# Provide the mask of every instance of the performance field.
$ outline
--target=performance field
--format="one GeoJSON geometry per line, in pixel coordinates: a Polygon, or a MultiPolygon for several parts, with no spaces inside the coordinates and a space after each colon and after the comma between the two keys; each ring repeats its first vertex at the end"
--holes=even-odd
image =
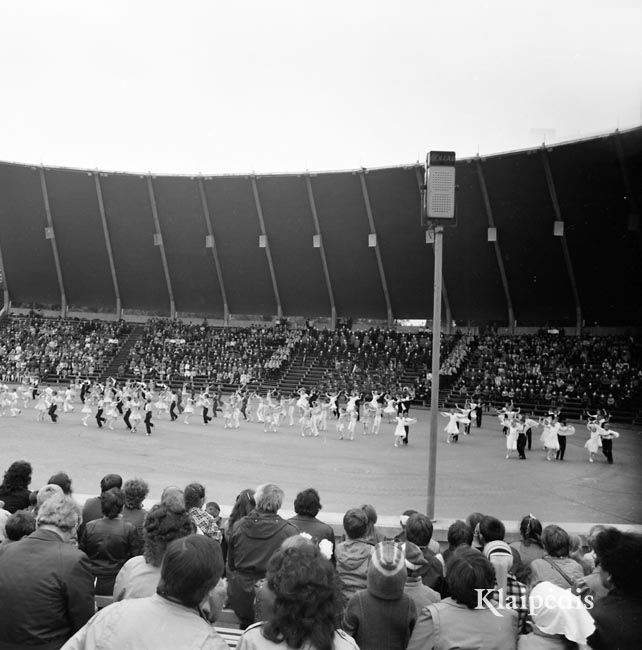
{"type": "MultiPolygon", "coordinates": [[[[308,487],[318,488],[325,513],[343,513],[347,508],[372,503],[381,516],[397,517],[408,507],[425,512],[427,496],[427,458],[430,411],[413,408],[409,414],[418,421],[411,425],[408,447],[393,447],[393,424],[384,422],[379,435],[362,435],[359,422],[353,441],[339,439],[333,418],[328,420],[328,430],[315,437],[302,437],[297,424],[266,433],[259,422],[242,422],[239,429],[224,429],[221,417],[204,426],[194,413],[190,424],[155,415],[153,434],[146,437],[143,426],[133,435],[119,419],[112,430],[98,428],[93,418],[83,427],[78,403],[74,413],[61,413],[58,423],[37,420],[36,411],[29,407],[16,417],[0,417],[1,472],[14,460],[25,459],[33,464],[32,488],[40,488],[54,472],[65,471],[72,477],[74,493],[97,494],[100,477],[113,471],[126,478],[141,477],[150,484],[150,498],[158,499],[163,488],[170,484],[182,486],[197,480],[206,486],[208,500],[218,501],[226,515],[240,490],[273,481],[285,489],[284,511],[291,510],[296,492],[308,487]]],[[[576,434],[568,438],[565,461],[546,461],[536,432],[526,460],[506,459],[505,438],[494,415],[485,413],[482,428],[472,428],[470,436],[460,435],[458,443],[446,444],[443,429],[448,419],[439,417],[436,519],[464,518],[475,510],[507,520],[517,520],[530,512],[545,523],[580,522],[591,523],[638,524],[642,522],[642,436],[640,431],[618,425],[611,427],[621,434],[614,442],[614,464],[608,465],[601,454],[590,464],[584,444],[589,436],[584,424],[575,422],[576,434]]]]}

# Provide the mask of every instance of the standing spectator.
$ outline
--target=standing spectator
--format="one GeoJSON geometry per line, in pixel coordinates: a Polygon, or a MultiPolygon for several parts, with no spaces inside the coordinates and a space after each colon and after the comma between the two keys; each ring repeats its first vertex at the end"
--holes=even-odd
{"type": "Polygon", "coordinates": [[[103,609],[64,646],[64,650],[90,650],[98,648],[197,648],[201,650],[227,650],[228,646],[211,625],[200,616],[199,607],[213,587],[218,583],[223,571],[223,564],[220,545],[203,536],[192,535],[170,542],[164,557],[157,592],[150,597],[124,600],[103,609]]]}
{"type": "Polygon", "coordinates": [[[265,577],[268,562],[273,552],[278,549],[284,539],[299,533],[295,526],[278,515],[278,511],[281,507],[284,494],[282,489],[273,484],[265,484],[258,487],[254,495],[256,507],[253,511],[235,524],[228,544],[228,563],[233,573],[229,578],[229,603],[239,619],[241,628],[244,629],[253,622],[254,614],[253,606],[256,582],[265,577]]]}
{"type": "Polygon", "coordinates": [[[613,648],[630,649],[642,648],[642,535],[620,531],[614,528],[610,528],[598,534],[594,541],[594,549],[601,573],[603,585],[609,589],[608,594],[599,600],[590,611],[596,626],[596,632],[588,638],[589,646],[595,650],[609,650],[613,648]]]}
{"type": "Polygon", "coordinates": [[[2,484],[0,486],[0,498],[4,503],[4,509],[13,514],[17,510],[29,508],[30,503],[30,495],[29,486],[31,481],[32,471],[31,464],[26,461],[22,460],[13,462],[5,472],[2,484]]]}
{"type": "Polygon", "coordinates": [[[87,622],[95,610],[92,574],[87,556],[71,543],[80,522],[80,509],[73,499],[64,495],[55,495],[43,503],[37,515],[37,530],[20,541],[0,546],[0,646],[8,648],[36,648],[51,650],[60,648],[70,636],[87,622]]]}
{"type": "Polygon", "coordinates": [[[393,541],[385,541],[376,545],[372,554],[367,575],[367,588],[356,592],[349,601],[343,619],[343,629],[352,636],[362,649],[380,647],[389,650],[405,650],[416,620],[416,610],[413,600],[403,592],[407,574],[404,553],[401,547],[393,541]]]}
{"type": "Polygon", "coordinates": [[[314,543],[318,545],[321,540],[325,539],[331,542],[334,553],[335,537],[334,532],[331,526],[317,519],[317,515],[321,508],[320,498],[318,492],[313,488],[309,488],[297,494],[294,504],[295,516],[288,520],[296,526],[299,531],[310,535],[314,543]]]}
{"type": "Polygon", "coordinates": [[[143,527],[147,513],[143,506],[143,502],[149,492],[149,485],[142,479],[135,478],[127,481],[123,484],[124,507],[122,513],[123,519],[133,525],[136,529],[138,540],[138,549],[137,554],[142,553],[143,541],[143,527]]]}
{"type": "Polygon", "coordinates": [[[116,576],[125,562],[133,556],[138,550],[138,542],[136,530],[132,524],[125,521],[120,514],[124,504],[124,498],[121,490],[117,488],[112,488],[101,495],[101,502],[103,517],[88,523],[79,540],[79,548],[84,551],[90,559],[92,572],[96,578],[96,594],[101,595],[112,595],[116,576]]]}

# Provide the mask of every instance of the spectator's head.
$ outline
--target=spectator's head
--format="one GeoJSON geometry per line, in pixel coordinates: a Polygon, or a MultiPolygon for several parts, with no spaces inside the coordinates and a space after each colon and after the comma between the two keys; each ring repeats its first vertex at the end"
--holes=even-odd
{"type": "Polygon", "coordinates": [[[174,509],[185,509],[185,500],[183,490],[176,486],[167,486],[163,491],[161,495],[161,503],[167,504],[174,509]]]}
{"type": "Polygon", "coordinates": [[[407,575],[405,556],[401,546],[392,541],[383,541],[376,545],[372,554],[368,568],[367,577],[367,588],[369,593],[377,598],[388,600],[398,600],[402,596],[407,575]]]}
{"type": "Polygon", "coordinates": [[[5,534],[8,541],[17,541],[30,534],[36,530],[36,518],[33,512],[26,510],[18,510],[7,518],[5,525],[5,534]]]}
{"type": "Polygon", "coordinates": [[[343,521],[343,526],[347,536],[350,539],[357,539],[364,536],[368,527],[368,520],[364,511],[359,508],[354,508],[349,510],[344,514],[343,521]]]}
{"type": "Polygon", "coordinates": [[[591,550],[594,548],[594,542],[597,535],[609,528],[605,526],[597,524],[591,527],[588,534],[587,539],[587,544],[591,550]]]}
{"type": "Polygon", "coordinates": [[[367,516],[368,522],[370,526],[374,526],[378,520],[377,513],[373,505],[369,504],[365,504],[361,506],[361,508],[367,516]]]}
{"type": "Polygon", "coordinates": [[[31,481],[32,471],[32,467],[30,463],[23,460],[13,462],[5,472],[2,485],[7,491],[12,492],[27,489],[31,481]]]}
{"type": "Polygon", "coordinates": [[[336,624],[336,619],[340,617],[342,607],[338,577],[331,563],[321,555],[316,545],[308,543],[282,548],[275,552],[267,566],[267,585],[275,593],[274,613],[264,625],[263,635],[269,640],[275,643],[283,643],[290,647],[300,647],[304,645],[319,648],[332,648],[336,624]]]}
{"type": "Polygon", "coordinates": [[[520,533],[523,541],[526,545],[533,544],[541,545],[542,525],[540,521],[531,514],[527,515],[528,516],[523,517],[520,523],[520,533]]]}
{"type": "Polygon", "coordinates": [[[607,528],[596,536],[594,543],[594,550],[601,569],[601,579],[604,586],[610,589],[614,588],[626,596],[639,598],[642,594],[642,535],[628,532],[622,532],[614,528],[607,528]]]}
{"type": "Polygon", "coordinates": [[[122,511],[124,504],[124,498],[122,490],[118,488],[111,488],[101,494],[100,500],[101,504],[101,509],[104,516],[110,519],[116,518],[122,511]]]}
{"type": "Polygon", "coordinates": [[[568,533],[562,528],[556,525],[548,525],[543,529],[542,538],[542,544],[547,554],[552,557],[568,557],[570,550],[570,539],[568,533]]]}
{"type": "Polygon", "coordinates": [[[125,507],[129,510],[137,510],[142,509],[143,502],[149,492],[149,486],[143,479],[135,478],[125,482],[122,489],[125,503],[125,507]]]}
{"type": "Polygon", "coordinates": [[[188,510],[192,508],[201,508],[205,500],[205,487],[199,483],[192,483],[187,485],[184,491],[185,507],[188,510]]]}
{"type": "Polygon", "coordinates": [[[220,544],[204,535],[193,534],[170,542],[164,555],[161,567],[161,575],[157,589],[157,593],[171,600],[177,601],[185,607],[193,608],[198,606],[219,581],[223,573],[224,564],[220,544]]]}
{"type": "Polygon", "coordinates": [[[172,541],[193,534],[195,530],[194,524],[184,508],[175,504],[162,503],[154,505],[146,516],[143,530],[144,544],[144,556],[147,563],[156,567],[160,566],[168,544],[172,541]]]}
{"type": "Polygon", "coordinates": [[[57,485],[61,488],[64,494],[68,495],[72,495],[72,481],[68,474],[64,472],[58,472],[49,478],[47,483],[57,485]]]}
{"type": "Polygon", "coordinates": [[[447,575],[452,598],[459,603],[473,609],[478,605],[478,590],[492,590],[495,583],[495,572],[491,562],[481,554],[472,550],[462,550],[454,554],[448,564],[447,575]]]}
{"type": "Polygon", "coordinates": [[[228,521],[231,530],[235,522],[247,515],[257,506],[254,497],[254,490],[250,489],[245,489],[237,496],[228,521]]]}
{"type": "Polygon", "coordinates": [[[284,494],[283,490],[274,484],[268,484],[270,483],[258,486],[254,495],[257,510],[272,513],[277,513],[283,503],[284,494]]]}
{"type": "Polygon", "coordinates": [[[450,525],[447,534],[447,540],[450,548],[453,549],[464,545],[471,546],[473,539],[473,532],[465,521],[457,520],[450,525]]]}
{"type": "Polygon", "coordinates": [[[122,488],[123,481],[121,476],[116,474],[107,474],[100,480],[101,493],[114,488],[122,488]]]}
{"type": "Polygon", "coordinates": [[[479,525],[479,531],[480,537],[484,544],[494,541],[503,541],[505,536],[505,525],[498,519],[491,516],[484,516],[479,525]]]}
{"type": "Polygon", "coordinates": [[[52,496],[43,502],[39,509],[36,518],[37,528],[45,527],[54,528],[61,532],[68,538],[74,534],[81,520],[81,510],[77,503],[69,496],[62,494],[52,496]]]}
{"type": "Polygon", "coordinates": [[[218,503],[212,501],[207,503],[205,507],[206,512],[211,515],[215,519],[219,519],[220,515],[220,507],[218,503]]]}
{"type": "Polygon", "coordinates": [[[433,525],[429,517],[421,513],[416,513],[408,517],[405,528],[407,541],[411,542],[422,548],[426,548],[432,539],[433,529],[433,525]]]}
{"type": "Polygon", "coordinates": [[[35,508],[36,512],[38,511],[44,502],[51,497],[55,495],[62,495],[63,491],[61,487],[56,484],[47,484],[41,488],[36,494],[36,499],[35,508]]]}
{"type": "Polygon", "coordinates": [[[417,511],[413,509],[408,509],[404,511],[400,517],[400,524],[403,530],[405,531],[405,527],[409,516],[410,516],[417,513],[417,511]]]}
{"type": "Polygon", "coordinates": [[[564,647],[587,647],[587,639],[595,629],[595,624],[593,619],[578,596],[550,582],[544,581],[536,584],[532,589],[529,595],[529,609],[533,623],[539,631],[547,635],[561,636],[572,644],[564,647]]]}
{"type": "Polygon", "coordinates": [[[410,577],[420,577],[426,574],[429,569],[429,564],[420,548],[415,544],[411,542],[405,542],[402,547],[404,551],[407,574],[410,577]]]}
{"type": "Polygon", "coordinates": [[[316,517],[321,508],[320,498],[318,492],[313,488],[309,488],[298,493],[294,502],[294,509],[297,514],[316,517]]]}

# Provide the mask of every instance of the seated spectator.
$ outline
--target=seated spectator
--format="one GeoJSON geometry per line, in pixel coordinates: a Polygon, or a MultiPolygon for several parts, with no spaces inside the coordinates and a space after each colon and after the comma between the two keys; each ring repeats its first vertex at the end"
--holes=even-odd
{"type": "Polygon", "coordinates": [[[143,538],[143,528],[147,512],[143,507],[143,503],[149,492],[149,486],[144,480],[136,478],[125,482],[122,489],[125,503],[122,513],[122,518],[132,524],[135,528],[138,536],[139,544],[139,552],[142,552],[143,538]]]}
{"type": "Polygon", "coordinates": [[[51,476],[47,482],[47,484],[51,484],[58,485],[62,490],[65,495],[72,496],[72,481],[68,474],[61,471],[51,476]]]}
{"type": "Polygon", "coordinates": [[[429,563],[424,556],[420,548],[411,542],[405,542],[402,547],[404,552],[407,575],[404,591],[411,598],[415,604],[418,613],[427,605],[432,604],[441,600],[441,596],[438,592],[423,584],[422,579],[423,573],[429,569],[429,563]]]}
{"type": "MultiPolygon", "coordinates": [[[[367,576],[367,588],[356,592],[350,599],[343,617],[343,629],[354,638],[360,648],[384,647],[390,650],[405,650],[416,620],[416,609],[413,601],[404,591],[407,574],[405,558],[403,549],[393,541],[384,541],[376,545],[369,564],[367,576]]],[[[422,559],[421,551],[416,547],[422,559]]]]}
{"type": "Polygon", "coordinates": [[[62,488],[56,484],[48,484],[39,489],[36,495],[36,501],[34,505],[34,514],[38,514],[37,513],[44,502],[45,501],[56,494],[61,495],[63,494],[62,488]]]}
{"type": "Polygon", "coordinates": [[[128,560],[123,566],[116,577],[113,594],[116,601],[128,598],[139,598],[154,595],[158,584],[163,556],[169,543],[175,540],[195,533],[195,526],[184,508],[161,503],[152,507],[145,520],[143,536],[144,540],[143,555],[134,557],[128,560]]]}
{"type": "Polygon", "coordinates": [[[5,525],[5,534],[7,542],[14,541],[18,541],[24,537],[28,536],[36,530],[36,517],[33,512],[26,510],[18,510],[7,518],[5,525]]]}
{"type": "Polygon", "coordinates": [[[365,504],[360,507],[364,512],[368,520],[368,526],[365,534],[363,537],[364,540],[373,546],[384,540],[384,535],[376,528],[376,524],[378,517],[374,506],[369,504],[365,504]]]}
{"type": "Polygon", "coordinates": [[[31,481],[32,471],[31,464],[26,461],[22,460],[13,462],[5,472],[2,484],[0,486],[0,498],[4,503],[4,509],[10,513],[14,513],[18,510],[28,508],[30,504],[30,496],[29,485],[31,481]]]}
{"type": "Polygon", "coordinates": [[[96,578],[96,595],[112,595],[116,576],[127,560],[134,556],[139,547],[137,533],[133,525],[125,521],[120,514],[124,504],[124,499],[121,489],[113,488],[103,493],[101,497],[101,503],[103,515],[101,519],[90,521],[85,527],[79,539],[79,548],[85,552],[90,559],[92,572],[96,578]]]}
{"type": "Polygon", "coordinates": [[[407,521],[408,517],[413,514],[417,513],[417,511],[413,509],[406,509],[400,517],[400,524],[402,531],[394,537],[394,541],[398,543],[403,544],[406,540],[405,528],[407,521]]]}
{"type": "Polygon", "coordinates": [[[580,536],[576,534],[571,534],[569,537],[569,557],[577,562],[582,568],[585,576],[591,573],[594,568],[594,562],[586,561],[582,546],[582,542],[580,536]]]}
{"type": "Polygon", "coordinates": [[[367,571],[373,547],[365,541],[363,537],[367,530],[368,524],[367,516],[361,508],[355,508],[347,511],[343,518],[343,525],[346,535],[346,540],[337,544],[335,549],[336,569],[341,582],[341,592],[346,604],[355,592],[367,586],[367,571]]]}
{"type": "Polygon", "coordinates": [[[205,502],[205,489],[203,485],[199,483],[191,483],[184,489],[185,508],[192,519],[199,533],[208,536],[220,543],[222,538],[222,534],[213,517],[203,509],[205,502]]]}
{"type": "Polygon", "coordinates": [[[531,561],[531,573],[530,584],[534,586],[537,582],[544,581],[552,582],[563,589],[570,589],[576,580],[581,579],[584,575],[582,567],[574,560],[569,558],[570,546],[570,539],[568,533],[560,527],[555,525],[549,525],[544,528],[542,535],[542,542],[547,554],[542,558],[531,561]]]}
{"type": "Polygon", "coordinates": [[[594,541],[594,551],[600,567],[602,582],[609,590],[608,594],[599,600],[589,611],[595,622],[596,630],[588,639],[589,646],[595,650],[642,648],[642,535],[620,531],[612,527],[599,533],[594,541]]]}
{"type": "Polygon", "coordinates": [[[105,492],[113,488],[121,489],[123,481],[121,476],[117,474],[107,474],[101,479],[100,484],[101,495],[89,498],[85,502],[82,511],[82,524],[78,534],[82,534],[82,529],[86,526],[89,521],[99,519],[103,516],[101,502],[101,496],[105,492]]]}
{"type": "Polygon", "coordinates": [[[446,575],[448,563],[454,552],[460,549],[470,548],[473,540],[473,532],[466,522],[461,520],[457,520],[450,525],[447,534],[448,547],[442,554],[446,575]]]}
{"type": "Polygon", "coordinates": [[[168,505],[168,507],[178,509],[185,509],[185,499],[183,490],[177,486],[168,486],[163,489],[161,496],[160,503],[168,505]]]}
{"type": "Polygon", "coordinates": [[[485,515],[478,512],[474,512],[467,516],[466,522],[473,532],[473,542],[471,547],[481,551],[483,547],[483,542],[479,538],[479,524],[485,515]]]}
{"type": "Polygon", "coordinates": [[[495,650],[514,650],[518,633],[517,613],[509,608],[492,610],[488,604],[495,585],[495,577],[492,564],[481,554],[471,550],[462,549],[453,556],[448,566],[448,579],[451,596],[438,603],[425,607],[419,615],[407,650],[424,650],[428,648],[491,648],[495,650]],[[480,598],[480,593],[486,595],[488,599],[480,598]]]}
{"type": "Polygon", "coordinates": [[[149,597],[123,600],[103,609],[65,644],[64,650],[88,650],[98,648],[196,648],[206,650],[227,650],[228,646],[211,625],[200,616],[199,608],[208,594],[221,578],[223,571],[223,563],[220,545],[203,535],[191,535],[172,541],[168,546],[162,562],[160,581],[155,594],[149,597]]]}
{"type": "Polygon", "coordinates": [[[342,631],[336,629],[336,623],[341,614],[342,606],[337,577],[331,563],[320,555],[319,549],[310,543],[279,549],[269,561],[267,568],[267,586],[275,595],[273,612],[267,621],[256,624],[246,629],[238,643],[237,650],[266,650],[282,648],[307,648],[341,650],[359,650],[354,640],[342,631]]]}
{"type": "Polygon", "coordinates": [[[609,589],[602,584],[601,571],[594,550],[594,544],[598,534],[608,529],[602,525],[594,525],[589,531],[587,538],[587,543],[590,551],[583,555],[583,561],[584,571],[589,566],[593,567],[590,573],[576,581],[573,586],[573,592],[578,594],[585,601],[590,595],[590,602],[595,603],[607,594],[609,589]]]}
{"type": "Polygon", "coordinates": [[[481,521],[479,525],[479,538],[483,545],[482,551],[485,557],[490,561],[494,568],[495,572],[497,587],[505,591],[507,584],[507,577],[513,565],[514,560],[511,548],[504,542],[505,532],[505,525],[498,519],[491,516],[485,516],[481,521]]]}
{"type": "Polygon", "coordinates": [[[0,545],[0,639],[6,648],[59,648],[70,636],[84,625],[95,612],[93,579],[88,558],[70,542],[74,537],[81,518],[80,508],[71,498],[64,495],[55,495],[43,503],[38,513],[36,531],[18,542],[0,545]]]}
{"type": "Polygon", "coordinates": [[[0,500],[0,544],[5,540],[5,527],[7,519],[11,516],[10,512],[4,509],[4,502],[0,500]]]}
{"type": "Polygon", "coordinates": [[[409,517],[406,523],[406,539],[419,547],[424,555],[428,563],[428,567],[425,573],[422,577],[422,583],[439,592],[443,585],[444,571],[444,567],[442,561],[437,558],[435,554],[430,548],[430,544],[433,532],[433,524],[427,516],[421,513],[415,513],[409,517]]]}
{"type": "Polygon", "coordinates": [[[277,511],[281,508],[284,492],[275,484],[265,484],[258,487],[254,496],[256,507],[253,511],[235,524],[228,545],[228,563],[233,573],[228,578],[228,592],[230,605],[239,619],[242,630],[254,621],[254,611],[255,583],[265,577],[268,561],[274,552],[286,538],[298,534],[296,527],[279,516],[277,511]]]}
{"type": "Polygon", "coordinates": [[[520,525],[520,533],[521,539],[510,544],[511,548],[519,554],[519,563],[523,566],[528,566],[533,560],[542,558],[547,554],[541,542],[542,528],[541,522],[531,514],[522,518],[520,525]]]}
{"type": "Polygon", "coordinates": [[[212,516],[217,526],[221,529],[222,518],[220,514],[220,505],[213,501],[209,501],[211,502],[206,503],[205,508],[206,512],[212,516]]]}
{"type": "Polygon", "coordinates": [[[529,595],[529,610],[531,614],[531,632],[518,637],[517,650],[567,650],[571,648],[586,648],[587,638],[595,629],[595,625],[590,615],[578,597],[549,582],[539,582],[531,591],[529,595]]]}
{"type": "Polygon", "coordinates": [[[318,493],[314,488],[310,488],[298,493],[294,503],[294,508],[296,515],[288,520],[301,532],[307,533],[317,545],[324,539],[328,540],[332,545],[333,553],[334,551],[335,537],[332,527],[316,518],[321,508],[320,498],[318,493]]]}

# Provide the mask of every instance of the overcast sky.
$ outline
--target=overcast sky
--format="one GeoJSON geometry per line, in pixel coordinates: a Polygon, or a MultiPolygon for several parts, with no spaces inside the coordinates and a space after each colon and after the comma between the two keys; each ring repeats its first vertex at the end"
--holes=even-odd
{"type": "Polygon", "coordinates": [[[408,164],[424,158],[429,149],[454,149],[459,157],[500,152],[638,126],[642,121],[642,0],[442,1],[422,0],[111,0],[103,2],[88,0],[1,0],[0,9],[0,160],[82,168],[165,173],[232,173],[346,169],[408,164]]]}

